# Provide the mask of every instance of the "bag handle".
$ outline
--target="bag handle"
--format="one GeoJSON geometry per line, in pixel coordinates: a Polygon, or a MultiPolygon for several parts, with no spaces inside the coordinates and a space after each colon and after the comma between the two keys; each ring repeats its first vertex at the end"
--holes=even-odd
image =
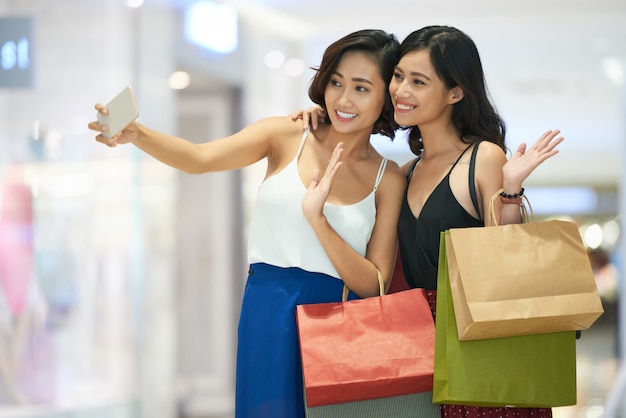
{"type": "MultiPolygon", "coordinates": [[[[521,223],[534,222],[534,213],[531,205],[529,200],[525,194],[521,196],[522,201],[519,206],[520,206],[521,223]]],[[[500,195],[504,190],[500,188],[491,198],[489,204],[489,225],[498,226],[498,224],[496,220],[494,204],[496,199],[500,197],[500,195]]]]}
{"type": "MultiPolygon", "coordinates": [[[[385,294],[385,286],[384,281],[382,275],[378,269],[376,269],[377,273],[377,279],[378,277],[380,296],[386,295],[385,294]]],[[[344,284],[343,289],[342,298],[342,302],[346,302],[348,297],[349,291],[350,291],[348,287],[344,284]]]]}

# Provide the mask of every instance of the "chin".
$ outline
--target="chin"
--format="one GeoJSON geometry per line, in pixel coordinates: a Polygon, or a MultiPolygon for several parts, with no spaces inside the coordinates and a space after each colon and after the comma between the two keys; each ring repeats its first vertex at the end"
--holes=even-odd
{"type": "Polygon", "coordinates": [[[418,124],[407,115],[397,114],[397,112],[394,116],[395,121],[401,126],[413,126],[418,124]]]}

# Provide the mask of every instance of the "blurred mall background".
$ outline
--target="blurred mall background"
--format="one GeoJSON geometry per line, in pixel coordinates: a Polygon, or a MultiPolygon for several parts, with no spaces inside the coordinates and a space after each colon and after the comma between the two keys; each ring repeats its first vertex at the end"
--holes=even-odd
{"type": "MultiPolygon", "coordinates": [[[[264,172],[262,165],[235,172],[196,176],[179,173],[143,155],[131,146],[110,149],[95,142],[86,124],[95,118],[94,103],[108,101],[127,84],[134,87],[143,124],[197,141],[223,136],[261,117],[287,114],[310,104],[305,91],[325,45],[351,31],[371,26],[387,30],[402,38],[415,29],[430,24],[454,25],[468,33],[478,44],[493,99],[508,124],[510,148],[534,139],[547,129],[561,129],[566,139],[558,156],[539,168],[525,184],[537,218],[566,218],[578,223],[593,262],[606,313],[578,342],[578,405],[554,409],[555,418],[625,416],[621,400],[626,392],[626,376],[620,373],[624,334],[619,308],[624,254],[620,232],[624,202],[626,23],[626,3],[622,0],[441,0],[429,2],[413,0],[231,0],[0,0],[0,417],[75,418],[227,418],[233,416],[236,327],[246,272],[246,228],[250,205],[264,172]]],[[[401,163],[411,157],[402,136],[393,143],[375,136],[373,140],[381,152],[401,163]]]]}

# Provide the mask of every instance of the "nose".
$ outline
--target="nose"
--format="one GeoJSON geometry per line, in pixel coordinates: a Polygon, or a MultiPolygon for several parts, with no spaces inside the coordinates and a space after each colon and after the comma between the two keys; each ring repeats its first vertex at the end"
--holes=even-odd
{"type": "Polygon", "coordinates": [[[392,78],[392,79],[389,86],[389,90],[392,97],[402,97],[406,95],[408,90],[407,91],[406,84],[406,80],[398,81],[394,78],[392,78]]]}
{"type": "Polygon", "coordinates": [[[345,89],[347,90],[343,91],[339,99],[339,105],[343,107],[348,107],[352,105],[351,94],[350,90],[345,89]]]}

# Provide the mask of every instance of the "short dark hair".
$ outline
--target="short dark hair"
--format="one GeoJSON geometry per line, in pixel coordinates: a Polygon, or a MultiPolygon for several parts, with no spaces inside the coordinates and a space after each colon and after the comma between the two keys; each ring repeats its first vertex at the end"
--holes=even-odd
{"type": "MultiPolygon", "coordinates": [[[[393,35],[381,30],[367,29],[351,33],[336,41],[326,48],[320,66],[315,69],[317,73],[313,76],[309,91],[309,96],[312,101],[327,110],[324,94],[332,76],[344,54],[349,51],[361,52],[372,57],[378,67],[381,77],[388,86],[398,61],[399,40],[393,35]]],[[[398,126],[394,119],[394,111],[388,88],[385,91],[385,100],[381,114],[374,125],[372,133],[384,135],[393,139],[398,126]]],[[[330,123],[328,115],[325,122],[330,123]]]]}
{"type": "MultiPolygon", "coordinates": [[[[400,58],[409,53],[421,50],[427,50],[436,72],[447,88],[451,89],[458,86],[463,90],[464,96],[462,100],[454,104],[451,118],[463,141],[467,143],[472,143],[482,140],[487,140],[498,145],[506,152],[505,140],[506,128],[503,120],[497,112],[490,99],[487,88],[481,61],[476,45],[471,38],[459,29],[448,26],[427,26],[411,33],[402,42],[400,48],[400,58]]],[[[418,155],[423,147],[419,126],[409,127],[409,143],[411,150],[418,155]]]]}

